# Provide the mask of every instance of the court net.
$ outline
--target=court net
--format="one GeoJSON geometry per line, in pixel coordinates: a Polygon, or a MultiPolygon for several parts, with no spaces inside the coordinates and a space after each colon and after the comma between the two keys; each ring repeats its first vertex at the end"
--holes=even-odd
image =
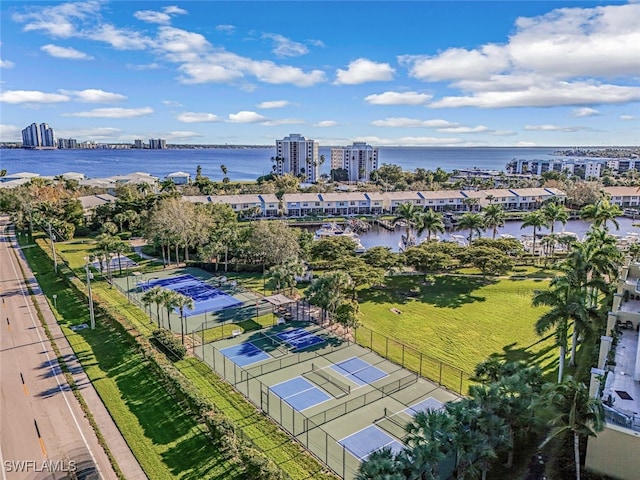
{"type": "Polygon", "coordinates": [[[323,368],[321,368],[312,363],[311,367],[311,371],[303,373],[304,376],[331,394],[336,398],[340,398],[350,394],[351,386],[340,380],[323,368]]]}
{"type": "Polygon", "coordinates": [[[271,347],[284,355],[290,351],[290,347],[287,343],[280,339],[276,337],[270,335],[260,330],[260,337],[265,340],[271,347]]]}
{"type": "Polygon", "coordinates": [[[407,422],[398,417],[397,414],[388,415],[385,407],[385,415],[381,418],[376,421],[375,424],[377,426],[398,439],[403,440],[407,436],[406,425],[407,427],[407,422]]]}

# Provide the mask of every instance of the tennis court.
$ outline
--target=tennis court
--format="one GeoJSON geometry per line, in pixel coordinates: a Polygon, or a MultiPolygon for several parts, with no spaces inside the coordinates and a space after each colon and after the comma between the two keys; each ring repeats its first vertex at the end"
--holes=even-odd
{"type": "Polygon", "coordinates": [[[231,346],[221,350],[220,351],[223,355],[239,366],[246,366],[265,360],[272,358],[269,354],[250,342],[246,342],[238,345],[231,346]]]}
{"type": "Polygon", "coordinates": [[[191,316],[201,314],[206,311],[215,312],[225,309],[238,306],[243,304],[243,302],[189,274],[182,275],[164,278],[141,283],[140,287],[145,290],[158,286],[175,291],[194,300],[194,309],[185,308],[184,311],[185,316],[191,316]]]}
{"type": "Polygon", "coordinates": [[[237,390],[341,477],[347,479],[354,478],[360,463],[372,453],[385,447],[400,452],[406,435],[405,427],[417,412],[441,407],[444,403],[458,399],[456,395],[386,359],[368,349],[337,336],[323,327],[308,322],[292,322],[222,340],[197,347],[194,351],[237,390]],[[250,347],[249,356],[237,358],[238,350],[229,347],[248,343],[264,352],[264,356],[250,347]]]}
{"type": "Polygon", "coordinates": [[[331,399],[329,395],[302,377],[299,376],[270,387],[270,390],[291,406],[298,411],[303,411],[331,399]]]}
{"type": "Polygon", "coordinates": [[[340,440],[339,443],[343,446],[360,461],[364,461],[372,453],[387,447],[391,449],[395,454],[399,452],[403,449],[403,444],[373,424],[359,431],[340,440]]]}
{"type": "Polygon", "coordinates": [[[134,268],[138,266],[138,264],[127,256],[122,255],[119,257],[112,257],[109,262],[102,260],[96,260],[91,263],[91,266],[96,270],[102,271],[106,271],[108,264],[110,271],[118,271],[120,268],[125,269],[129,269],[134,268]]]}

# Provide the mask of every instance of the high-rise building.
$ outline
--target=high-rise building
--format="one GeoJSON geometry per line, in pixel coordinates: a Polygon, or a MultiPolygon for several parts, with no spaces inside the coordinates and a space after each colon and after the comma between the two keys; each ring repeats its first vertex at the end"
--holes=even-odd
{"type": "Polygon", "coordinates": [[[60,149],[77,149],[78,147],[78,143],[76,139],[70,138],[66,139],[60,138],[57,141],[57,148],[60,149]]]}
{"type": "Polygon", "coordinates": [[[378,168],[378,147],[375,148],[363,142],[354,142],[352,146],[339,147],[331,149],[331,170],[342,169],[347,170],[348,181],[353,182],[365,182],[369,180],[371,172],[378,168]]]}
{"type": "Polygon", "coordinates": [[[56,148],[56,143],[53,129],[49,127],[47,123],[42,123],[39,125],[32,123],[31,125],[22,130],[23,148],[56,148]]]}
{"type": "Polygon", "coordinates": [[[134,142],[134,148],[139,149],[143,149],[144,147],[144,145],[142,139],[135,139],[134,142]]]}
{"type": "Polygon", "coordinates": [[[299,134],[291,134],[281,140],[276,140],[276,157],[274,157],[275,167],[275,173],[279,175],[290,173],[297,176],[302,176],[308,182],[316,182],[319,176],[319,143],[313,140],[308,140],[299,134]]]}
{"type": "Polygon", "coordinates": [[[149,148],[152,149],[166,149],[166,140],[164,139],[149,139],[149,148]]]}

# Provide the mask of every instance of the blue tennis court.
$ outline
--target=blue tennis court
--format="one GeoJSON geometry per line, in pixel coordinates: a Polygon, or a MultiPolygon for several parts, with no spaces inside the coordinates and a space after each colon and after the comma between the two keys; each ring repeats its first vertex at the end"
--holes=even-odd
{"type": "Polygon", "coordinates": [[[390,447],[394,453],[400,452],[403,448],[402,443],[392,437],[376,426],[371,425],[349,436],[342,439],[338,443],[342,445],[359,460],[363,461],[372,453],[386,447],[390,447]]]}
{"type": "Polygon", "coordinates": [[[318,344],[324,343],[324,339],[307,331],[303,327],[291,330],[281,332],[276,335],[279,339],[291,346],[295,350],[302,350],[318,344]]]}
{"type": "Polygon", "coordinates": [[[299,376],[271,387],[269,389],[296,410],[301,411],[312,407],[332,398],[327,394],[302,377],[299,376]]]}
{"type": "Polygon", "coordinates": [[[240,306],[243,302],[237,299],[191,275],[183,275],[154,280],[141,284],[144,290],[158,286],[172,290],[189,297],[194,300],[194,309],[185,309],[185,316],[192,316],[206,312],[216,312],[228,308],[240,306]]]}
{"type": "Polygon", "coordinates": [[[272,358],[269,354],[249,342],[239,344],[219,350],[222,354],[238,365],[242,367],[268,359],[272,358]]]}
{"type": "Polygon", "coordinates": [[[354,357],[330,366],[333,370],[360,386],[372,383],[385,377],[389,374],[359,358],[354,357]]]}
{"type": "Polygon", "coordinates": [[[412,416],[413,416],[420,412],[425,412],[429,410],[438,410],[443,407],[443,403],[431,397],[426,399],[411,406],[404,410],[404,412],[412,416]]]}

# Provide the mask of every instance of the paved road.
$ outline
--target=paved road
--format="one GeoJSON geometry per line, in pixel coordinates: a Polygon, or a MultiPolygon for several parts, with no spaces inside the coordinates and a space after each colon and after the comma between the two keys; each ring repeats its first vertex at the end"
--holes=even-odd
{"type": "MultiPolygon", "coordinates": [[[[91,426],[85,417],[79,403],[69,388],[57,362],[56,357],[37,316],[14,252],[19,253],[13,246],[6,217],[0,217],[0,295],[2,303],[0,313],[0,480],[22,479],[31,480],[67,478],[70,469],[85,473],[80,478],[112,479],[117,478],[91,426]]],[[[55,322],[42,294],[37,300],[53,328],[52,333],[74,372],[74,377],[82,389],[93,391],[95,396],[87,401],[91,409],[98,398],[55,322]]],[[[39,292],[38,284],[30,277],[31,288],[39,292]]],[[[130,478],[145,478],[143,474],[135,474],[130,478]]]]}

